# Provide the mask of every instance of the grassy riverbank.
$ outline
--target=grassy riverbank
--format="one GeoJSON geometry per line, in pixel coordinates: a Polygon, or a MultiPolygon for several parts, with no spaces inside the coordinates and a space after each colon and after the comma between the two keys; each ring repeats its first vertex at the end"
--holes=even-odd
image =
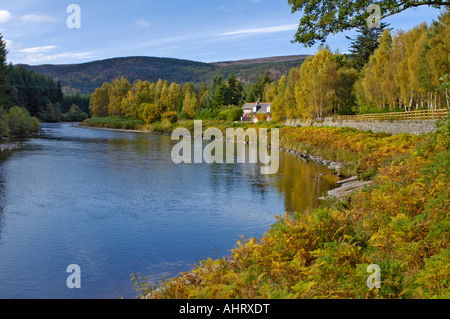
{"type": "MultiPolygon", "coordinates": [[[[278,222],[260,239],[252,238],[240,240],[227,258],[202,260],[192,271],[161,283],[157,287],[133,278],[143,296],[155,298],[450,298],[450,257],[449,238],[450,228],[450,194],[449,190],[450,166],[449,140],[450,124],[448,119],[436,133],[423,136],[377,134],[342,128],[280,127],[280,142],[283,147],[313,154],[337,161],[345,162],[348,173],[357,173],[362,177],[374,179],[371,188],[354,193],[343,200],[329,199],[319,208],[280,217],[278,222]],[[381,270],[381,288],[367,288],[367,266],[376,263],[381,270]]],[[[193,124],[186,122],[173,125],[189,127],[193,124]]],[[[226,126],[231,123],[215,123],[217,128],[226,126]]],[[[164,131],[155,127],[142,129],[164,131]]],[[[204,123],[204,127],[214,123],[204,123]]]]}

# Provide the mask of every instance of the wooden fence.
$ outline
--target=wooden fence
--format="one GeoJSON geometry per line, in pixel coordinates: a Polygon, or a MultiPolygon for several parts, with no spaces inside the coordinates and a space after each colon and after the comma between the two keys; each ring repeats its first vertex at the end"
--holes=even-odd
{"type": "Polygon", "coordinates": [[[355,115],[349,115],[343,116],[339,115],[334,117],[334,119],[339,121],[344,120],[414,120],[433,119],[437,119],[444,118],[448,113],[448,109],[427,109],[425,110],[419,110],[402,112],[380,113],[365,114],[355,115]]]}

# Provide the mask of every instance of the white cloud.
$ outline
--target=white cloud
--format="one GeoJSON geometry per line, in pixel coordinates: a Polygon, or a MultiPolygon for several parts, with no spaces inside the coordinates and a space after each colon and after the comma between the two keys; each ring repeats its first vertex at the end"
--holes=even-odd
{"type": "MultiPolygon", "coordinates": [[[[59,46],[51,45],[43,45],[45,46],[40,46],[21,49],[11,50],[14,55],[14,60],[18,61],[25,64],[34,64],[57,63],[72,63],[73,60],[79,60],[90,59],[96,56],[94,52],[66,52],[58,53],[53,51],[59,46]]],[[[17,49],[17,44],[16,46],[13,42],[12,45],[17,49]]]]}
{"type": "Polygon", "coordinates": [[[19,46],[15,44],[12,40],[6,39],[5,38],[6,48],[8,50],[13,50],[18,48],[19,46]]]}
{"type": "Polygon", "coordinates": [[[28,48],[19,50],[19,52],[25,53],[28,54],[34,54],[36,53],[47,52],[56,48],[56,46],[49,45],[47,46],[43,46],[28,48]]]}
{"type": "Polygon", "coordinates": [[[9,21],[11,18],[11,13],[9,11],[5,10],[0,10],[0,23],[3,23],[9,21]]]}
{"type": "Polygon", "coordinates": [[[132,25],[139,28],[147,28],[151,26],[152,25],[148,22],[144,20],[139,20],[137,21],[132,25]]]}
{"type": "Polygon", "coordinates": [[[297,24],[288,24],[290,25],[286,25],[267,27],[257,28],[247,29],[243,29],[219,34],[217,35],[224,36],[237,35],[248,34],[257,33],[255,34],[272,33],[286,31],[288,31],[297,30],[298,26],[297,24]]]}
{"type": "Polygon", "coordinates": [[[77,53],[73,52],[67,52],[51,54],[47,55],[41,52],[38,53],[28,54],[22,61],[21,63],[30,64],[56,63],[71,63],[75,59],[79,60],[90,59],[94,57],[94,52],[81,52],[77,53]]]}
{"type": "Polygon", "coordinates": [[[56,22],[56,19],[53,17],[47,15],[35,14],[28,14],[21,16],[20,20],[21,19],[23,22],[40,23],[45,23],[56,22]]]}

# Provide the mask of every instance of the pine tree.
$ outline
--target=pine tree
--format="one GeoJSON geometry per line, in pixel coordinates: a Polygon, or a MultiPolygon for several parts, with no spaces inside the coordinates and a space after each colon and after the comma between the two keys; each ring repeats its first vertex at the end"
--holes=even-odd
{"type": "Polygon", "coordinates": [[[0,106],[4,106],[6,107],[10,106],[11,100],[11,88],[9,78],[9,69],[7,65],[6,58],[8,52],[6,48],[6,43],[3,39],[3,36],[0,32],[0,106]]]}
{"type": "Polygon", "coordinates": [[[225,98],[225,104],[228,105],[234,105],[239,106],[241,101],[242,95],[242,89],[243,91],[242,85],[240,82],[232,72],[228,77],[226,81],[225,98]]]}
{"type": "Polygon", "coordinates": [[[352,40],[349,51],[352,53],[352,61],[353,65],[357,70],[361,70],[368,62],[370,57],[379,46],[379,38],[383,32],[390,24],[385,23],[381,23],[380,28],[369,28],[366,24],[358,28],[357,31],[360,34],[354,39],[347,37],[345,38],[352,40]]]}
{"type": "Polygon", "coordinates": [[[214,77],[211,85],[205,97],[204,101],[205,107],[210,109],[215,110],[219,108],[224,105],[225,101],[225,84],[222,77],[218,72],[215,77],[214,77]]]}
{"type": "Polygon", "coordinates": [[[253,84],[247,97],[247,102],[256,102],[258,99],[262,101],[264,93],[265,86],[266,84],[271,82],[269,72],[266,70],[264,73],[263,77],[257,77],[253,84]]]}

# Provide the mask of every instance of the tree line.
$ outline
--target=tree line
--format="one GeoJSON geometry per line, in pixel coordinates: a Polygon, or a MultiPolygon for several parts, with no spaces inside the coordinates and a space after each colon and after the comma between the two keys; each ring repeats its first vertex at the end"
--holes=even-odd
{"type": "Polygon", "coordinates": [[[44,122],[73,121],[81,121],[88,118],[89,96],[79,94],[67,95],[63,94],[60,82],[29,69],[23,65],[18,65],[14,66],[9,64],[8,68],[10,91],[11,91],[9,105],[15,105],[23,107],[29,111],[30,115],[34,116],[44,122]]]}
{"type": "Polygon", "coordinates": [[[40,125],[40,121],[47,122],[70,121],[82,121],[88,117],[90,95],[82,95],[78,94],[68,95],[63,94],[60,82],[29,69],[23,65],[14,65],[6,63],[7,51],[5,42],[1,33],[0,36],[0,136],[21,135],[25,135],[39,130],[40,125]]]}
{"type": "Polygon", "coordinates": [[[359,37],[351,43],[351,55],[333,53],[323,45],[316,55],[307,59],[300,67],[291,69],[290,73],[268,87],[265,93],[265,99],[272,100],[273,119],[302,119],[321,118],[327,115],[338,114],[348,114],[414,110],[421,109],[436,109],[449,107],[448,92],[442,88],[446,75],[450,73],[450,14],[447,10],[439,16],[438,20],[428,25],[424,23],[408,31],[399,31],[393,34],[386,24],[375,30],[364,26],[359,28],[359,37]]]}
{"type": "Polygon", "coordinates": [[[443,77],[450,72],[449,54],[450,50],[450,14],[447,10],[439,16],[438,20],[428,25],[424,23],[408,31],[400,31],[394,34],[387,24],[382,24],[380,28],[359,27],[357,39],[352,39],[350,50],[351,54],[332,52],[325,46],[321,46],[315,55],[307,58],[300,66],[292,68],[277,80],[273,80],[268,71],[248,85],[231,73],[225,80],[218,72],[208,87],[203,81],[199,88],[190,82],[181,85],[174,82],[170,83],[161,79],[154,83],[139,80],[132,83],[124,78],[106,82],[91,95],[89,108],[93,117],[117,116],[130,117],[148,123],[169,119],[173,121],[180,119],[228,118],[220,112],[227,112],[231,109],[241,108],[244,102],[272,102],[272,118],[276,120],[297,119],[312,119],[337,114],[342,115],[433,108],[440,108],[448,106],[448,92],[440,89],[443,77]]]}
{"type": "MultiPolygon", "coordinates": [[[[240,109],[244,101],[256,99],[255,95],[262,94],[263,87],[259,79],[251,85],[244,85],[232,72],[225,80],[218,72],[214,77],[209,88],[203,81],[198,88],[191,81],[182,85],[175,82],[169,84],[167,80],[159,79],[156,83],[147,81],[138,80],[131,83],[126,78],[122,77],[109,82],[105,82],[101,87],[96,89],[91,96],[89,109],[93,117],[120,116],[143,121],[148,124],[167,119],[173,122],[180,118],[188,119],[199,118],[214,118],[232,110],[240,109]]],[[[241,116],[237,111],[234,117],[237,121],[241,116]]],[[[263,79],[269,77],[267,71],[263,79]]]]}

